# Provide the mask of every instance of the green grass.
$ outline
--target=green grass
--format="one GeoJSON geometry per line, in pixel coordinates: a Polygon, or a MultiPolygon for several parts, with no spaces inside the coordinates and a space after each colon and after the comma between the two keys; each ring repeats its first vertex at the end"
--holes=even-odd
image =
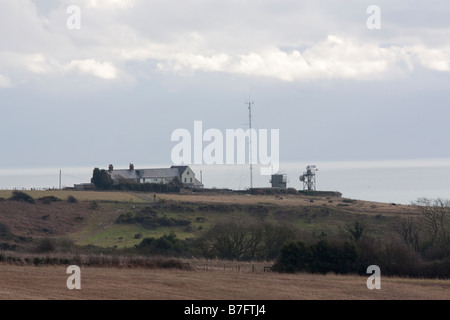
{"type": "Polygon", "coordinates": [[[133,224],[126,225],[122,224],[120,225],[116,224],[109,227],[103,231],[86,238],[78,242],[79,245],[86,245],[93,244],[100,247],[112,247],[117,246],[117,248],[133,247],[141,242],[143,238],[151,237],[158,238],[164,235],[172,232],[176,233],[178,239],[185,240],[183,239],[189,238],[195,235],[193,232],[188,232],[184,231],[183,227],[162,227],[154,229],[148,229],[139,225],[133,224]],[[138,234],[142,235],[139,239],[134,236],[138,234]]]}
{"type": "MultiPolygon", "coordinates": [[[[225,203],[202,201],[197,202],[167,201],[160,207],[154,208],[158,215],[176,219],[187,220],[191,222],[189,226],[161,227],[150,229],[138,224],[115,224],[117,217],[128,212],[134,214],[138,213],[145,207],[153,204],[153,194],[126,192],[107,192],[60,190],[51,190],[47,191],[24,191],[35,199],[50,196],[65,200],[72,194],[79,202],[98,202],[98,208],[90,211],[89,216],[83,220],[81,228],[68,236],[80,245],[93,245],[103,247],[131,247],[139,243],[146,237],[153,237],[157,238],[174,231],[179,239],[192,238],[209,229],[221,220],[239,220],[244,223],[249,222],[262,221],[278,225],[286,224],[303,231],[319,234],[323,232],[330,236],[339,235],[345,226],[358,220],[366,224],[366,234],[382,239],[389,239],[397,234],[398,218],[396,214],[388,213],[389,207],[374,212],[373,207],[368,215],[363,212],[371,206],[361,201],[352,201],[345,199],[321,200],[316,198],[311,202],[306,199],[302,204],[283,204],[279,199],[280,205],[255,197],[255,202],[250,204],[245,202],[250,198],[243,196],[243,202],[238,201],[225,203]],[[344,202],[347,206],[343,207],[335,205],[344,202]],[[135,234],[141,234],[141,238],[136,239],[135,234]]],[[[8,199],[12,195],[12,191],[0,190],[0,198],[8,199]]]]}
{"type": "Polygon", "coordinates": [[[330,236],[342,235],[346,224],[351,224],[357,220],[363,222],[366,226],[365,234],[380,238],[391,237],[395,230],[396,218],[372,215],[357,214],[343,209],[314,207],[288,208],[281,209],[275,206],[269,206],[269,210],[263,215],[259,215],[254,212],[249,212],[245,206],[233,206],[233,210],[227,211],[201,210],[198,204],[184,204],[173,207],[168,206],[154,209],[161,216],[192,221],[189,226],[168,226],[153,228],[148,228],[135,223],[128,224],[124,223],[118,224],[114,222],[121,213],[137,214],[146,206],[145,204],[133,206],[122,204],[102,204],[102,210],[95,213],[91,218],[83,232],[77,234],[77,244],[86,245],[90,244],[102,247],[116,247],[120,248],[131,247],[141,242],[143,238],[148,237],[158,238],[173,231],[179,239],[193,238],[206,231],[221,220],[239,220],[244,223],[262,221],[278,225],[283,224],[289,225],[303,231],[318,234],[324,233],[330,236]],[[135,234],[140,234],[141,238],[136,238],[135,234]]]}

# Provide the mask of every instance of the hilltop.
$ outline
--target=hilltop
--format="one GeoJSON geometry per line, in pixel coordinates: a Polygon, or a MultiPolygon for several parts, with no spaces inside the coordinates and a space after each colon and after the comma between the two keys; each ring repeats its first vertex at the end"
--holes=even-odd
{"type": "Polygon", "coordinates": [[[47,191],[23,191],[34,199],[33,203],[6,200],[12,196],[12,191],[0,191],[0,223],[7,232],[3,232],[0,243],[14,245],[20,245],[43,238],[68,239],[81,246],[89,245],[106,248],[110,247],[121,248],[133,247],[147,237],[157,237],[174,232],[179,239],[192,239],[212,228],[217,222],[225,220],[240,221],[246,223],[261,221],[278,225],[285,224],[313,234],[339,235],[347,224],[359,221],[365,224],[367,234],[376,238],[389,239],[398,237],[397,229],[400,216],[407,212],[409,206],[342,198],[338,196],[324,195],[315,196],[298,194],[254,195],[232,192],[210,192],[178,194],[162,194],[131,192],[106,192],[62,190],[51,190],[47,191]],[[145,210],[151,212],[152,218],[144,217],[145,210]],[[72,196],[72,201],[67,200],[72,196]]]}

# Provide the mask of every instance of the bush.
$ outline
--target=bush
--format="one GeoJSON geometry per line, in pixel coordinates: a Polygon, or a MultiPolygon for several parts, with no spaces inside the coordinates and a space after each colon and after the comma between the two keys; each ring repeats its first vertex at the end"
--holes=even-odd
{"type": "Polygon", "coordinates": [[[90,203],[90,209],[93,210],[97,210],[99,206],[97,202],[95,201],[94,201],[90,203]]]}
{"type": "Polygon", "coordinates": [[[91,181],[95,186],[96,188],[106,190],[111,189],[113,186],[113,182],[111,177],[109,173],[105,170],[104,169],[100,170],[99,168],[95,168],[93,172],[93,176],[91,180],[91,181]]]}
{"type": "Polygon", "coordinates": [[[77,203],[78,201],[74,196],[70,195],[69,197],[68,195],[67,201],[71,203],[77,203]]]}
{"type": "Polygon", "coordinates": [[[49,238],[44,238],[40,240],[37,245],[36,250],[39,253],[47,253],[55,250],[55,244],[53,240],[49,238]]]}
{"type": "Polygon", "coordinates": [[[292,273],[306,270],[311,260],[311,253],[309,248],[301,241],[296,242],[292,241],[283,246],[280,252],[280,255],[277,261],[273,267],[273,271],[292,273]]]}
{"type": "Polygon", "coordinates": [[[8,199],[12,201],[26,202],[30,203],[34,203],[34,199],[29,195],[23,192],[19,191],[13,191],[13,195],[8,199]]]}
{"type": "Polygon", "coordinates": [[[52,196],[44,196],[46,197],[42,197],[38,199],[40,201],[45,204],[51,204],[49,203],[60,201],[60,199],[56,197],[52,196]]]}
{"type": "Polygon", "coordinates": [[[307,247],[302,241],[286,243],[281,250],[280,256],[274,266],[274,270],[280,272],[293,272],[304,271],[314,273],[320,273],[324,274],[331,272],[342,274],[349,273],[356,273],[357,267],[358,255],[356,249],[353,244],[347,243],[340,245],[336,244],[332,245],[323,239],[314,244],[307,247]]]}
{"type": "Polygon", "coordinates": [[[135,246],[139,253],[147,255],[173,255],[181,252],[182,248],[177,238],[175,233],[171,233],[168,235],[164,234],[163,236],[157,239],[152,237],[144,238],[139,244],[135,246]]]}
{"type": "Polygon", "coordinates": [[[256,260],[271,260],[277,257],[283,244],[287,241],[292,240],[296,237],[296,232],[291,226],[285,225],[277,225],[263,221],[255,222],[237,221],[232,219],[217,222],[213,227],[196,239],[196,248],[202,256],[212,258],[217,257],[223,259],[256,260]]]}

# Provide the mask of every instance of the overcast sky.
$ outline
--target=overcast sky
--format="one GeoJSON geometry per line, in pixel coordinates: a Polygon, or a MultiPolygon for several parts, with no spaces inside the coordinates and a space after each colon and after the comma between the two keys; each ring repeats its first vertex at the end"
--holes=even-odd
{"type": "Polygon", "coordinates": [[[253,100],[253,124],[256,129],[280,129],[280,162],[387,160],[449,158],[450,80],[450,3],[446,0],[423,1],[413,0],[326,0],[314,1],[260,0],[250,1],[228,0],[66,0],[60,1],[0,0],[0,129],[1,151],[0,164],[1,168],[24,167],[99,166],[105,168],[111,163],[120,168],[131,162],[138,166],[171,165],[171,133],[180,127],[193,131],[194,120],[202,120],[204,129],[215,128],[222,130],[247,127],[248,120],[246,101],[253,100]],[[379,5],[382,29],[368,29],[366,21],[372,15],[366,11],[369,5],[379,5]],[[67,8],[72,4],[80,8],[80,29],[69,29],[67,8]]]}

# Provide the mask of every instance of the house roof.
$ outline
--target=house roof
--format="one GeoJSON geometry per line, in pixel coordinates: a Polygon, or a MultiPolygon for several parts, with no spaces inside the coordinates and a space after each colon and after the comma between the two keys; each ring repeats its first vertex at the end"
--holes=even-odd
{"type": "Polygon", "coordinates": [[[179,174],[180,177],[188,167],[189,166],[178,166],[172,165],[171,168],[172,170],[173,168],[178,170],[179,174]]]}
{"type": "Polygon", "coordinates": [[[179,173],[177,169],[171,168],[158,168],[154,169],[143,169],[137,170],[139,173],[140,178],[171,178],[178,177],[179,173]]]}
{"type": "Polygon", "coordinates": [[[203,187],[203,184],[196,178],[194,178],[194,186],[199,187],[203,187]]]}
{"type": "Polygon", "coordinates": [[[155,168],[151,169],[141,169],[135,170],[125,169],[121,169],[110,171],[108,172],[113,180],[117,180],[124,179],[129,180],[133,179],[134,180],[144,178],[172,178],[179,177],[179,170],[176,168],[155,168]]]}

